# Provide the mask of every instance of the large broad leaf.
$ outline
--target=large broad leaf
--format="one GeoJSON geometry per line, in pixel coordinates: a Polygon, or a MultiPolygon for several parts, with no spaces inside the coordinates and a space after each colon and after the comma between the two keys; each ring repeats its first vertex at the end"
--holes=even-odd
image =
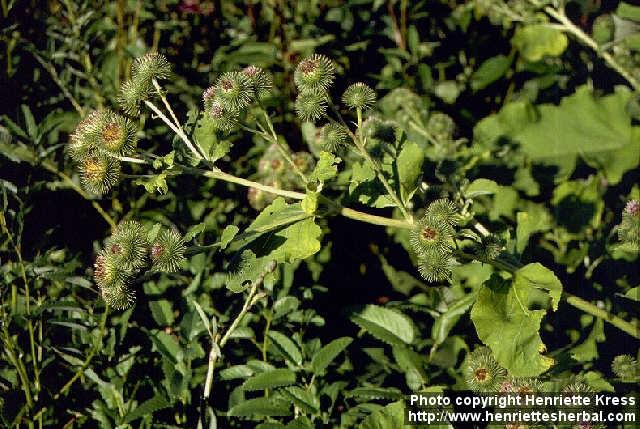
{"type": "MultiPolygon", "coordinates": [[[[540,337],[539,332],[541,321],[546,313],[545,309],[530,310],[528,306],[537,289],[533,288],[529,282],[533,279],[515,274],[513,281],[505,280],[496,275],[492,276],[484,285],[471,311],[471,318],[475,326],[478,336],[492,351],[497,361],[515,377],[534,377],[548,370],[553,363],[553,359],[541,355],[547,349],[540,337]]],[[[540,281],[546,285],[549,279],[543,274],[540,281]]],[[[530,274],[529,270],[538,270],[538,268],[530,268],[525,271],[526,276],[530,274]]]]}
{"type": "Polygon", "coordinates": [[[281,262],[290,262],[307,258],[320,250],[321,245],[319,239],[321,232],[320,226],[316,225],[313,219],[309,218],[297,222],[279,231],[269,240],[268,247],[271,247],[275,243],[276,248],[269,254],[269,258],[281,262]]]}
{"type": "Polygon", "coordinates": [[[309,215],[303,211],[299,203],[293,204],[287,204],[283,197],[278,197],[267,207],[263,210],[246,230],[235,238],[232,250],[245,246],[264,234],[277,229],[282,228],[295,222],[309,217],[309,215]]]}
{"type": "Polygon", "coordinates": [[[615,93],[596,99],[589,88],[582,86],[572,95],[564,98],[559,105],[543,104],[535,107],[525,102],[515,102],[507,104],[501,111],[480,121],[474,130],[474,136],[477,143],[491,148],[500,144],[506,139],[520,145],[520,149],[527,158],[534,162],[558,167],[557,181],[561,181],[573,172],[577,157],[582,157],[590,166],[602,170],[609,182],[614,184],[618,182],[626,171],[637,166],[640,158],[640,127],[632,127],[630,117],[625,109],[631,95],[630,91],[623,87],[617,87],[615,93]]]}
{"type": "Polygon", "coordinates": [[[277,198],[273,203],[263,210],[249,227],[241,234],[236,237],[230,249],[235,250],[251,243],[267,233],[271,233],[267,238],[265,243],[261,243],[260,251],[265,253],[266,259],[281,262],[290,262],[297,259],[305,259],[320,250],[320,241],[321,229],[314,222],[310,215],[302,209],[300,203],[288,204],[281,198],[277,198]]]}
{"type": "Polygon", "coordinates": [[[351,320],[365,330],[375,337],[390,344],[409,344],[413,342],[415,334],[413,322],[405,315],[397,311],[374,305],[368,305],[351,315],[351,320]]]}

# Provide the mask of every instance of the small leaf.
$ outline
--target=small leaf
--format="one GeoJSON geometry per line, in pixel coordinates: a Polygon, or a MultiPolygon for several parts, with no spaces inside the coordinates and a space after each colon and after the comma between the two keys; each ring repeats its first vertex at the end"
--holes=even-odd
{"type": "Polygon", "coordinates": [[[277,331],[269,331],[268,336],[269,338],[277,349],[282,354],[290,361],[299,366],[302,362],[302,355],[299,349],[293,341],[287,336],[277,331]]]}
{"type": "Polygon", "coordinates": [[[336,176],[338,171],[337,166],[341,161],[341,159],[328,152],[321,151],[319,155],[319,159],[314,169],[311,173],[308,178],[310,182],[317,181],[322,183],[336,176]]]}
{"type": "Polygon", "coordinates": [[[317,209],[318,201],[318,194],[314,192],[310,192],[305,195],[305,198],[301,202],[301,206],[304,212],[309,215],[313,215],[317,209]]]}
{"type": "Polygon", "coordinates": [[[498,192],[500,188],[498,184],[494,181],[489,179],[480,178],[475,180],[466,188],[465,193],[466,198],[472,198],[483,195],[487,195],[494,194],[498,192]]]}
{"type": "Polygon", "coordinates": [[[225,249],[227,246],[233,239],[236,235],[238,233],[239,229],[237,226],[233,225],[227,225],[223,231],[220,238],[220,245],[221,249],[225,249]]]}
{"type": "Polygon", "coordinates": [[[302,410],[303,412],[311,414],[316,414],[319,412],[320,404],[319,400],[310,390],[304,389],[298,386],[291,386],[280,391],[284,397],[292,401],[294,405],[302,410]]]}
{"type": "Polygon", "coordinates": [[[225,380],[229,380],[241,378],[246,378],[251,377],[254,373],[253,369],[246,365],[236,365],[226,368],[220,371],[220,379],[225,380]]]}
{"type": "Polygon", "coordinates": [[[424,151],[417,143],[411,142],[406,142],[397,158],[396,163],[400,184],[401,198],[405,204],[411,199],[417,188],[422,177],[422,167],[425,155],[424,151]]]}
{"type": "Polygon", "coordinates": [[[155,396],[141,404],[132,411],[126,415],[123,422],[125,423],[129,423],[141,417],[153,414],[156,411],[171,406],[171,404],[163,394],[157,393],[155,396]]]}
{"type": "Polygon", "coordinates": [[[492,83],[498,80],[508,71],[512,61],[511,58],[503,55],[497,55],[497,56],[490,58],[483,62],[477,70],[471,75],[471,88],[475,91],[483,89],[492,83]]]}
{"type": "Polygon", "coordinates": [[[243,383],[242,388],[247,391],[263,390],[295,384],[296,380],[296,375],[293,371],[286,369],[275,369],[273,370],[257,374],[248,379],[243,383]]]}
{"type": "Polygon", "coordinates": [[[359,429],[405,429],[405,404],[401,401],[396,402],[392,403],[379,410],[374,412],[365,419],[359,427],[359,429]]]}
{"type": "Polygon", "coordinates": [[[375,337],[390,344],[409,344],[413,342],[415,334],[413,322],[405,315],[397,311],[374,305],[368,305],[351,315],[351,320],[365,330],[375,337]]]}
{"type": "Polygon", "coordinates": [[[149,304],[152,316],[158,325],[163,327],[166,326],[171,326],[175,320],[171,303],[167,300],[150,301],[149,304]]]}
{"type": "Polygon", "coordinates": [[[27,132],[31,140],[36,140],[38,132],[38,129],[36,124],[32,113],[30,109],[27,105],[22,104],[21,107],[25,122],[26,126],[27,132]]]}
{"type": "Polygon", "coordinates": [[[227,416],[248,417],[270,417],[287,416],[291,414],[290,405],[284,401],[261,397],[263,398],[259,398],[246,400],[234,406],[228,411],[227,416]]]}
{"type": "Polygon", "coordinates": [[[515,48],[519,50],[523,58],[530,62],[535,62],[540,60],[545,56],[559,56],[564,52],[568,44],[567,36],[560,30],[543,24],[535,24],[533,25],[526,25],[517,29],[512,41],[515,48]]]}
{"type": "Polygon", "coordinates": [[[354,339],[347,337],[343,337],[334,340],[315,353],[311,362],[311,366],[314,374],[318,375],[322,375],[324,371],[333,361],[354,339]]]}

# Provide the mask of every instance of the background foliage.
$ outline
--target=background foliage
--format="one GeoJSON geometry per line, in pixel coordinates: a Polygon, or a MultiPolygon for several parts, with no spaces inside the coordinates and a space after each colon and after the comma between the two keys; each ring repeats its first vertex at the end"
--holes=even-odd
{"type": "Polygon", "coordinates": [[[489,362],[499,380],[534,380],[540,390],[558,391],[577,384],[599,391],[629,391],[638,382],[638,214],[627,203],[639,199],[640,129],[640,8],[629,1],[407,1],[403,0],[295,1],[2,1],[0,99],[0,189],[2,196],[0,247],[0,425],[10,427],[217,427],[401,427],[403,393],[455,389],[497,390],[503,385],[478,383],[474,370],[489,362]],[[102,197],[87,190],[67,147],[74,128],[92,109],[117,109],[120,86],[130,77],[133,61],[151,51],[165,55],[174,68],[172,77],[161,84],[191,140],[228,174],[303,194],[302,203],[197,173],[182,140],[148,109],[135,115],[139,153],[154,159],[151,165],[125,164],[121,181],[102,197]],[[330,92],[337,104],[347,86],[360,80],[376,90],[378,101],[362,123],[342,105],[338,109],[371,142],[366,151],[379,165],[401,202],[393,201],[372,166],[349,151],[321,152],[320,127],[296,117],[296,65],[313,53],[326,54],[336,65],[336,81],[330,92]],[[151,232],[176,229],[184,239],[186,259],[175,273],[143,272],[131,281],[137,303],[123,312],[105,305],[93,276],[96,257],[117,223],[138,220],[151,232]],[[253,64],[273,73],[273,95],[264,102],[274,129],[266,137],[239,128],[221,134],[203,119],[201,95],[222,74],[253,64]],[[406,219],[421,219],[430,203],[443,197],[454,201],[461,224],[456,231],[457,264],[438,279],[415,251],[406,219]],[[283,158],[271,144],[280,142],[295,154],[312,153],[308,172],[321,187],[320,196],[288,171],[263,169],[283,158]],[[383,222],[333,208],[325,200],[387,219],[383,222]]]}

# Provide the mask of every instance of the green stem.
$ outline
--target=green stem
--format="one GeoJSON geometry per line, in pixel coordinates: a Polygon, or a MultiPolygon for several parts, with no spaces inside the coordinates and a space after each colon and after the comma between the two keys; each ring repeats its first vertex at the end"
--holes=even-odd
{"type": "Polygon", "coordinates": [[[290,154],[288,149],[282,144],[278,138],[276,133],[272,122],[267,112],[263,109],[264,116],[268,127],[270,132],[272,142],[277,146],[282,155],[300,177],[305,184],[309,182],[306,176],[299,168],[295,163],[292,158],[290,154]]]}
{"type": "Polygon", "coordinates": [[[108,317],[109,312],[109,308],[107,305],[103,314],[101,320],[99,327],[99,337],[97,343],[95,343],[85,361],[82,366],[78,369],[71,379],[63,386],[57,394],[53,396],[54,401],[58,399],[68,391],[74,383],[84,372],[91,362],[96,353],[102,348],[102,340],[104,336],[105,332],[106,324],[108,317]]]}
{"type": "Polygon", "coordinates": [[[563,297],[567,303],[593,316],[601,319],[611,324],[621,330],[637,339],[640,339],[640,327],[629,322],[619,317],[608,312],[607,310],[600,308],[593,304],[581,298],[567,293],[563,293],[563,297]]]}
{"type": "Polygon", "coordinates": [[[342,207],[339,212],[342,216],[359,221],[376,225],[407,229],[412,229],[414,225],[404,220],[389,218],[373,215],[348,208],[342,207]]]}
{"type": "MultiPolygon", "coordinates": [[[[628,81],[635,91],[640,91],[640,82],[627,70],[617,62],[611,54],[603,50],[598,46],[597,42],[588,35],[580,28],[573,23],[566,15],[563,10],[559,10],[549,6],[545,6],[544,10],[547,14],[555,19],[562,24],[564,30],[574,36],[579,42],[592,49],[597,55],[601,57],[607,65],[618,73],[628,81]]],[[[540,5],[537,1],[529,0],[535,5],[540,5]]]]}
{"type": "Polygon", "coordinates": [[[144,103],[177,135],[185,144],[198,160],[205,159],[198,151],[190,140],[182,130],[164,115],[160,109],[151,102],[145,99],[144,103]]]}
{"type": "Polygon", "coordinates": [[[388,182],[378,162],[372,158],[366,148],[366,141],[362,137],[361,133],[362,119],[362,109],[358,107],[357,112],[358,128],[355,135],[353,135],[353,140],[360,154],[370,165],[376,173],[379,179],[385,188],[388,194],[395,204],[400,210],[407,222],[413,223],[413,218],[388,182]]]}
{"type": "Polygon", "coordinates": [[[285,190],[253,181],[228,174],[216,168],[210,171],[203,172],[203,175],[210,178],[223,180],[231,183],[235,183],[247,187],[251,187],[270,193],[294,199],[301,200],[305,198],[305,194],[300,192],[285,190]]]}
{"type": "Polygon", "coordinates": [[[249,292],[241,310],[220,340],[214,339],[209,355],[208,362],[208,368],[204,387],[203,398],[206,402],[210,396],[213,380],[213,373],[217,359],[219,358],[220,351],[224,346],[249,310],[255,303],[258,290],[262,284],[266,275],[276,269],[276,262],[271,262],[251,286],[249,292]]]}

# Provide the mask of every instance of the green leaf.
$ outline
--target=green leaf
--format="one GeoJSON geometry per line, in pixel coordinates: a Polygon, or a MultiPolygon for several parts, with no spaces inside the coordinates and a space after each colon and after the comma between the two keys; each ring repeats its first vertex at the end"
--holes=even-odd
{"type": "Polygon", "coordinates": [[[327,344],[314,354],[311,362],[311,366],[314,374],[318,375],[322,375],[325,370],[342,351],[352,343],[353,339],[348,337],[343,337],[334,340],[327,344]]]}
{"type": "Polygon", "coordinates": [[[268,336],[269,338],[277,349],[286,359],[299,366],[302,362],[302,355],[299,349],[293,341],[287,336],[277,331],[269,331],[268,336]]]}
{"type": "Polygon", "coordinates": [[[292,386],[280,390],[284,398],[289,399],[296,407],[301,409],[304,412],[310,414],[318,414],[320,407],[320,401],[312,391],[296,386],[292,386]]]}
{"type": "Polygon", "coordinates": [[[313,215],[317,209],[318,201],[318,194],[314,192],[308,192],[305,196],[301,203],[301,207],[305,213],[309,215],[313,215]]]}
{"type": "Polygon", "coordinates": [[[220,371],[219,375],[221,380],[229,380],[241,378],[248,378],[254,374],[254,370],[246,365],[235,365],[228,368],[226,368],[220,371]]]}
{"type": "Polygon", "coordinates": [[[422,167],[425,155],[423,150],[417,143],[411,142],[406,142],[397,158],[396,163],[400,185],[400,191],[403,202],[406,203],[410,200],[417,189],[419,181],[422,177],[422,167]]]}
{"type": "Polygon", "coordinates": [[[563,287],[560,281],[553,272],[539,263],[531,263],[519,269],[514,275],[514,287],[520,289],[531,288],[540,289],[546,291],[551,298],[552,306],[553,311],[557,310],[563,287]]]}
{"type": "Polygon", "coordinates": [[[375,305],[368,305],[358,311],[354,312],[351,316],[352,321],[378,339],[392,345],[405,343],[408,344],[413,343],[415,334],[413,322],[406,316],[400,312],[375,305]]]}
{"type": "Polygon", "coordinates": [[[530,287],[521,281],[516,284],[495,275],[485,282],[471,311],[471,317],[479,337],[492,351],[497,361],[515,377],[535,377],[548,370],[553,363],[553,359],[546,357],[541,354],[546,348],[539,335],[541,321],[547,310],[528,310],[525,306],[529,301],[530,287]]]}
{"type": "Polygon", "coordinates": [[[474,198],[478,196],[495,194],[499,191],[500,187],[495,181],[488,179],[480,178],[473,181],[466,189],[464,194],[468,198],[474,198]]]}
{"type": "Polygon", "coordinates": [[[167,326],[171,326],[175,320],[171,303],[167,300],[149,301],[149,305],[153,319],[155,320],[158,325],[162,327],[167,326]]]}
{"type": "Polygon", "coordinates": [[[278,197],[267,207],[261,212],[247,229],[241,234],[236,237],[232,246],[232,250],[236,250],[245,246],[264,234],[271,231],[282,228],[286,226],[309,217],[309,215],[303,211],[299,203],[293,204],[287,204],[283,197],[278,197]]]}
{"type": "Polygon", "coordinates": [[[555,178],[558,183],[567,178],[574,170],[578,155],[591,166],[602,171],[610,184],[617,184],[625,172],[637,166],[640,158],[640,127],[632,127],[630,117],[626,110],[626,106],[631,96],[630,90],[618,85],[614,93],[600,98],[595,98],[588,87],[583,86],[578,88],[573,95],[563,98],[560,105],[544,104],[535,107],[525,102],[513,102],[508,104],[498,113],[481,120],[474,129],[474,136],[477,143],[483,147],[496,149],[501,140],[506,138],[520,145],[520,151],[531,162],[557,166],[559,170],[555,178]]]}
{"type": "Polygon", "coordinates": [[[635,6],[627,2],[621,2],[618,7],[615,14],[621,18],[630,20],[640,22],[640,6],[635,6]]]}
{"type": "Polygon", "coordinates": [[[23,104],[22,103],[21,108],[26,126],[27,132],[31,140],[36,140],[38,135],[38,128],[36,124],[32,113],[30,109],[27,105],[23,104]]]}
{"type": "Polygon", "coordinates": [[[604,320],[597,318],[593,318],[594,320],[591,331],[582,343],[572,348],[570,352],[572,358],[579,362],[587,362],[597,358],[598,356],[598,343],[603,343],[606,339],[604,332],[604,320]]]}
{"type": "Polygon", "coordinates": [[[449,335],[449,333],[458,321],[461,316],[465,314],[474,302],[477,297],[473,294],[469,294],[460,299],[455,301],[447,308],[445,312],[436,319],[432,327],[432,337],[435,346],[442,344],[449,335]]]}
{"type": "Polygon", "coordinates": [[[379,410],[374,412],[365,419],[359,427],[359,429],[404,429],[411,426],[405,426],[404,421],[405,416],[404,414],[405,406],[402,400],[392,403],[379,410]]]}
{"type": "Polygon", "coordinates": [[[525,60],[531,62],[535,62],[540,60],[545,56],[559,56],[564,52],[568,44],[567,36],[560,30],[543,24],[535,24],[531,25],[526,25],[517,29],[512,41],[513,46],[520,51],[520,53],[525,60]]]}
{"type": "Polygon", "coordinates": [[[371,399],[382,399],[397,400],[402,398],[403,396],[402,392],[396,388],[374,387],[359,387],[346,392],[345,391],[345,396],[350,397],[362,398],[371,399]]]}
{"type": "Polygon", "coordinates": [[[164,394],[158,392],[155,396],[141,404],[132,411],[127,414],[124,419],[122,423],[129,423],[137,419],[145,416],[150,415],[159,410],[171,406],[171,403],[167,399],[164,394]]]}
{"type": "Polygon", "coordinates": [[[341,161],[341,159],[328,152],[321,151],[319,155],[319,159],[314,169],[308,177],[310,182],[317,181],[322,183],[336,176],[338,171],[337,166],[341,161]]]}
{"type": "MultiPolygon", "coordinates": [[[[269,258],[281,262],[292,262],[299,259],[302,260],[316,253],[320,250],[321,244],[318,239],[321,234],[321,230],[319,226],[315,224],[313,219],[309,218],[297,222],[275,233],[271,239],[270,243],[277,243],[277,247],[275,247],[269,255],[269,258]]],[[[264,247],[271,248],[269,243],[264,247]]]]}
{"type": "Polygon", "coordinates": [[[296,380],[296,375],[293,371],[286,369],[275,369],[273,370],[259,373],[246,380],[242,385],[242,388],[246,391],[251,391],[269,389],[277,387],[288,386],[294,384],[296,380]]]}
{"type": "Polygon", "coordinates": [[[624,296],[632,300],[637,301],[635,302],[640,301],[640,287],[635,287],[630,289],[626,292],[624,296]]]}
{"type": "Polygon", "coordinates": [[[516,215],[517,224],[516,231],[516,249],[517,253],[521,254],[527,246],[529,241],[529,237],[534,233],[549,230],[553,226],[550,214],[540,205],[532,205],[529,212],[518,212],[516,215]]]}
{"type": "Polygon", "coordinates": [[[138,185],[143,186],[148,193],[155,194],[153,193],[166,194],[168,191],[168,187],[166,181],[167,175],[166,171],[152,176],[151,178],[139,179],[134,180],[134,184],[138,185]]]}
{"type": "Polygon", "coordinates": [[[399,367],[405,375],[407,386],[413,391],[417,391],[427,383],[427,378],[423,368],[424,358],[412,350],[404,346],[397,345],[393,347],[393,354],[399,367]]]}
{"type": "Polygon", "coordinates": [[[225,249],[229,243],[233,240],[237,233],[238,233],[239,229],[237,226],[233,225],[227,225],[223,231],[220,237],[220,245],[221,249],[225,249]]]}
{"type": "Polygon", "coordinates": [[[483,89],[492,83],[500,79],[510,68],[512,60],[511,58],[503,55],[499,55],[488,59],[482,63],[478,69],[471,75],[471,88],[475,91],[483,89]]]}
{"type": "Polygon", "coordinates": [[[270,417],[287,416],[291,414],[290,405],[284,401],[261,397],[263,398],[249,399],[244,401],[234,406],[228,411],[227,416],[244,417],[252,417],[256,418],[263,417],[270,417]]]}

